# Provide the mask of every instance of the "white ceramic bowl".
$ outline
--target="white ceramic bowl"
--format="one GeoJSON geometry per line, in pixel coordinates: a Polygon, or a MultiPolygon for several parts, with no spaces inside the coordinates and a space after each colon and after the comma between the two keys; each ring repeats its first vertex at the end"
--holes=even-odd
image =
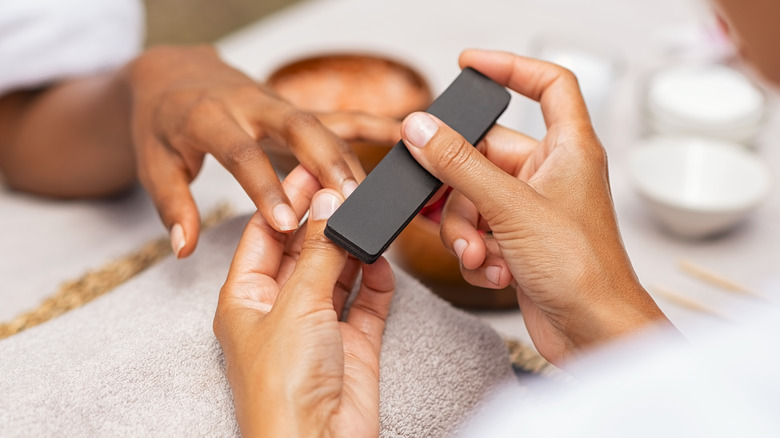
{"type": "Polygon", "coordinates": [[[652,212],[664,227],[678,235],[691,238],[706,237],[723,232],[735,226],[767,197],[771,188],[772,180],[768,166],[757,156],[736,143],[695,137],[667,137],[661,136],[648,139],[630,151],[629,170],[636,189],[647,202],[652,212]]]}
{"type": "Polygon", "coordinates": [[[759,131],[763,123],[766,103],[764,94],[749,78],[737,70],[721,65],[698,64],[700,65],[679,65],[662,70],[655,74],[649,82],[646,99],[646,114],[649,128],[660,134],[669,135],[697,135],[749,144],[759,131]]]}

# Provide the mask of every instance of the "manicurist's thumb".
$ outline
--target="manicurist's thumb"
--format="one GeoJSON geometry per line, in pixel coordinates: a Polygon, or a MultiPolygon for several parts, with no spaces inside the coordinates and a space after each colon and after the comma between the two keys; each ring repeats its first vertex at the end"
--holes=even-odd
{"type": "Polygon", "coordinates": [[[427,113],[418,112],[408,115],[402,125],[402,138],[409,151],[416,161],[437,178],[461,193],[474,203],[482,215],[489,221],[504,208],[504,202],[511,191],[517,188],[518,180],[508,174],[491,162],[459,134],[437,118],[427,113]]]}

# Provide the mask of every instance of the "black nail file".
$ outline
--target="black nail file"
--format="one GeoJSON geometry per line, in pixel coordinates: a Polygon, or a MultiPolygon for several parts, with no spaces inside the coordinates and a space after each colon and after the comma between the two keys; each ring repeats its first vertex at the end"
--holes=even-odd
{"type": "MultiPolygon", "coordinates": [[[[440,187],[442,183],[415,161],[403,143],[399,141],[329,219],[325,231],[325,235],[364,263],[374,263],[440,187]]],[[[436,116],[460,134],[471,144],[477,144],[505,110],[510,100],[510,95],[503,87],[471,68],[466,68],[432,104],[426,111],[436,116]]]]}

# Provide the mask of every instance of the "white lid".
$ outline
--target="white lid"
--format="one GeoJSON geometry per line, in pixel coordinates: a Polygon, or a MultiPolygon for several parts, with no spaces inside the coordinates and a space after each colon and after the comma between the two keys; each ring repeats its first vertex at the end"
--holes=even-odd
{"type": "Polygon", "coordinates": [[[763,117],[764,107],[764,96],[745,75],[733,69],[719,65],[686,65],[663,70],[654,76],[649,84],[647,100],[648,110],[651,116],[661,120],[673,120],[693,128],[722,130],[726,128],[759,124],[763,117]]]}

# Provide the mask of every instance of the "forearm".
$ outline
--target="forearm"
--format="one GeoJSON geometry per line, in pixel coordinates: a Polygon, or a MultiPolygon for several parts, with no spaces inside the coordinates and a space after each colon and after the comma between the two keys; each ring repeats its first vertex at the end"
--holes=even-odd
{"type": "Polygon", "coordinates": [[[136,181],[135,163],[130,127],[130,95],[123,73],[115,71],[69,80],[39,91],[18,92],[0,98],[0,169],[8,185],[15,189],[51,197],[91,197],[112,195],[127,189],[136,181]]]}

